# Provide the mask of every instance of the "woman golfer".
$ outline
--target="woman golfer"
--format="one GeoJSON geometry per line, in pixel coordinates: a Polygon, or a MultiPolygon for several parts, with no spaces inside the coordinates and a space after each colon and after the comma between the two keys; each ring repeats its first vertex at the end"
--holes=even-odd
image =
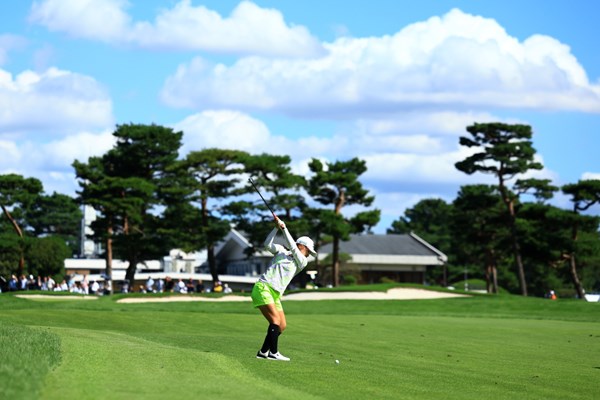
{"type": "Polygon", "coordinates": [[[294,241],[284,222],[275,216],[276,227],[267,237],[265,241],[265,248],[274,255],[267,270],[259,278],[253,288],[251,295],[254,307],[258,307],[269,323],[267,333],[262,347],[257,354],[257,358],[285,361],[291,360],[278,352],[278,337],[286,329],[286,320],[280,299],[293,277],[306,267],[308,254],[316,256],[313,242],[308,236],[303,236],[294,241]],[[277,227],[281,230],[289,246],[290,250],[280,245],[273,243],[277,232],[277,227]]]}

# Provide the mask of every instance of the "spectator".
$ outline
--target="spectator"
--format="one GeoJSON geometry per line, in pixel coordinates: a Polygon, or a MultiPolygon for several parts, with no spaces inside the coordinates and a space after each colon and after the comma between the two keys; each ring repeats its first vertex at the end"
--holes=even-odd
{"type": "Polygon", "coordinates": [[[183,294],[187,293],[187,289],[186,285],[181,278],[178,281],[176,291],[183,294]]]}
{"type": "Polygon", "coordinates": [[[60,284],[53,290],[58,291],[69,291],[68,285],[65,279],[63,279],[60,284]]]}
{"type": "Polygon", "coordinates": [[[146,285],[146,292],[151,293],[155,292],[154,291],[154,285],[155,283],[151,276],[147,278],[146,285]]]}
{"type": "Polygon", "coordinates": [[[157,289],[156,289],[158,293],[162,293],[164,290],[164,280],[161,278],[159,278],[157,284],[157,289]]]}
{"type": "MultiPolygon", "coordinates": [[[[123,282],[121,289],[121,293],[128,293],[129,291],[129,280],[125,279],[123,282]]],[[[135,288],[132,289],[135,290],[135,288]]]]}
{"type": "Polygon", "coordinates": [[[198,282],[196,286],[196,292],[201,293],[203,293],[205,290],[205,288],[202,280],[198,280],[198,282]]]}
{"type": "Polygon", "coordinates": [[[18,283],[17,279],[15,275],[12,275],[9,281],[9,291],[16,291],[18,288],[18,283]]]}
{"type": "Polygon", "coordinates": [[[49,291],[53,291],[56,285],[56,283],[51,276],[48,276],[47,279],[47,287],[49,291]]]}
{"type": "Polygon", "coordinates": [[[195,289],[195,287],[194,282],[192,278],[189,278],[186,284],[186,287],[187,293],[194,293],[195,289]]]}
{"type": "Polygon", "coordinates": [[[81,282],[81,286],[83,294],[89,295],[89,285],[87,277],[87,275],[84,275],[83,279],[81,282]]]}
{"type": "Polygon", "coordinates": [[[99,289],[100,289],[99,283],[95,280],[93,280],[91,285],[90,290],[92,295],[96,295],[97,294],[99,289]]]}
{"type": "Polygon", "coordinates": [[[168,292],[173,292],[174,290],[175,283],[172,279],[171,277],[167,276],[165,280],[165,291],[168,292]]]}
{"type": "Polygon", "coordinates": [[[230,294],[228,293],[232,293],[232,289],[229,287],[227,283],[226,282],[223,286],[223,293],[230,294]]]}
{"type": "Polygon", "coordinates": [[[73,282],[75,283],[71,286],[70,291],[71,293],[82,294],[83,294],[83,291],[80,282],[73,282]]]}
{"type": "Polygon", "coordinates": [[[221,281],[217,281],[213,289],[213,290],[215,293],[219,293],[223,291],[223,287],[221,281]]]}
{"type": "Polygon", "coordinates": [[[35,290],[38,288],[37,283],[33,275],[31,274],[30,273],[27,283],[27,289],[30,290],[35,290]]]}

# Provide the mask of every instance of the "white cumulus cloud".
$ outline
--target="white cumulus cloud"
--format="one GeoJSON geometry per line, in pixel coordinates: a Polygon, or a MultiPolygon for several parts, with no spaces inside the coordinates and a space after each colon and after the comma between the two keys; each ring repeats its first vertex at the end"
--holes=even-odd
{"type": "Polygon", "coordinates": [[[43,181],[45,191],[49,193],[54,191],[71,195],[75,195],[76,185],[75,175],[72,166],[73,161],[78,160],[85,163],[91,156],[101,156],[113,147],[115,140],[110,130],[97,133],[82,131],[69,136],[41,143],[30,139],[19,141],[0,141],[0,153],[4,155],[0,159],[0,174],[16,173],[26,177],[34,177],[43,181]]]}
{"type": "Polygon", "coordinates": [[[31,22],[45,26],[52,31],[66,32],[72,36],[112,43],[133,45],[153,49],[186,50],[199,50],[219,53],[240,54],[255,54],[285,56],[309,56],[323,53],[323,48],[319,42],[305,27],[286,23],[281,12],[275,9],[261,7],[249,1],[241,1],[226,18],[204,6],[193,6],[190,0],[181,0],[169,9],[161,9],[153,21],[134,21],[127,12],[128,2],[123,0],[44,0],[33,4],[29,18],[31,22]]]}
{"type": "Polygon", "coordinates": [[[113,124],[112,103],[104,87],[91,77],[55,68],[50,68],[41,73],[30,71],[24,71],[14,77],[7,71],[0,69],[0,137],[11,132],[36,131],[42,131],[49,136],[62,136],[80,129],[106,127],[113,124]]]}
{"type": "Polygon", "coordinates": [[[65,32],[72,36],[109,42],[120,40],[126,32],[131,21],[129,17],[124,10],[128,3],[126,0],[45,0],[43,1],[35,1],[32,5],[29,17],[30,22],[42,25],[52,31],[65,32]]]}
{"type": "Polygon", "coordinates": [[[206,148],[227,148],[246,151],[255,151],[272,141],[268,127],[261,121],[239,112],[226,110],[214,111],[209,110],[204,112],[188,116],[183,120],[174,124],[173,128],[177,131],[183,131],[183,140],[182,154],[184,155],[192,151],[199,151],[206,148]]]}
{"type": "Polygon", "coordinates": [[[587,75],[568,46],[548,36],[535,35],[521,42],[507,33],[495,20],[472,15],[455,9],[442,16],[410,25],[391,36],[360,38],[340,38],[324,45],[329,54],[318,58],[286,59],[275,60],[256,56],[242,58],[230,65],[210,62],[199,57],[179,66],[176,72],[166,79],[162,93],[163,100],[169,105],[196,109],[213,108],[238,108],[248,110],[271,110],[297,116],[353,118],[369,115],[428,108],[434,110],[484,110],[490,107],[575,110],[590,112],[600,112],[600,86],[589,82],[587,75]]]}
{"type": "Polygon", "coordinates": [[[586,172],[584,174],[583,172],[581,179],[584,180],[600,180],[600,173],[586,172]]]}
{"type": "Polygon", "coordinates": [[[467,183],[470,179],[467,175],[457,170],[453,164],[464,159],[473,152],[469,149],[461,148],[457,144],[455,148],[430,154],[417,154],[410,152],[382,153],[366,156],[368,170],[365,174],[366,179],[382,182],[408,183],[413,184],[426,182],[431,185],[448,183],[459,184],[467,183]]]}
{"type": "Polygon", "coordinates": [[[106,153],[114,146],[115,139],[111,131],[107,130],[100,133],[86,132],[82,132],[44,144],[39,149],[39,158],[40,164],[45,168],[60,171],[72,171],[72,164],[74,160],[85,162],[92,156],[100,156],[106,153]]]}

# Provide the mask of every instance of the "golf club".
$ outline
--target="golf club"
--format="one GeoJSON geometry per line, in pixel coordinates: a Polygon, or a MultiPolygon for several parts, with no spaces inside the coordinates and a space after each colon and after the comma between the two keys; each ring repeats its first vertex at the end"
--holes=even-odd
{"type": "Polygon", "coordinates": [[[276,215],[258,189],[255,184],[251,178],[248,178],[249,181],[260,197],[263,201],[266,206],[272,214],[274,218],[278,218],[277,217],[276,215]]]}

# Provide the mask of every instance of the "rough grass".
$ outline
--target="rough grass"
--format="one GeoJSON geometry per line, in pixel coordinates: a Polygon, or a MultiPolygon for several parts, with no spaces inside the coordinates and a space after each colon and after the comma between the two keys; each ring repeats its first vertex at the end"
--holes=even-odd
{"type": "MultiPolygon", "coordinates": [[[[103,298],[93,302],[71,301],[32,301],[0,295],[0,326],[11,326],[22,330],[39,348],[44,339],[29,332],[45,333],[63,342],[50,354],[61,354],[61,362],[56,358],[38,373],[39,387],[27,389],[27,398],[60,399],[141,399],[195,397],[230,399],[259,398],[296,399],[453,399],[476,398],[580,399],[594,397],[600,377],[600,305],[571,300],[553,301],[515,296],[479,297],[455,299],[402,301],[284,301],[289,327],[280,340],[281,352],[293,358],[289,364],[253,358],[264,337],[266,325],[261,316],[247,303],[175,303],[127,304],[115,303],[115,298],[103,298]]],[[[6,364],[9,369],[26,369],[37,363],[37,358],[26,357],[6,364]]],[[[16,374],[9,380],[0,378],[0,394],[9,385],[20,386],[26,377],[16,374]]]]}
{"type": "Polygon", "coordinates": [[[42,387],[43,380],[49,371],[59,363],[61,357],[59,336],[47,329],[32,329],[19,325],[7,324],[0,320],[0,399],[30,399],[35,397],[42,387]]]}

